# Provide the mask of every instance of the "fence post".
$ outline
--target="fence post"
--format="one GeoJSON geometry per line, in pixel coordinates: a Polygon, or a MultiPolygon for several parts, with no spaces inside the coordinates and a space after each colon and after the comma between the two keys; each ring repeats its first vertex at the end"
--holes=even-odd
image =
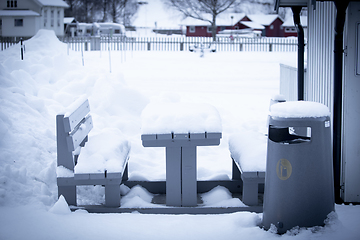
{"type": "Polygon", "coordinates": [[[23,39],[22,38],[20,39],[21,43],[21,60],[23,60],[24,51],[23,46],[23,39]]]}

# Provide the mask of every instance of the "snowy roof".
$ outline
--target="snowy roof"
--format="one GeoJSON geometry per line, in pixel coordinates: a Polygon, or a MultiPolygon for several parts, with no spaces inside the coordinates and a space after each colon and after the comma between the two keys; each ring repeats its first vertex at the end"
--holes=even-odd
{"type": "Polygon", "coordinates": [[[260,24],[265,26],[269,26],[272,22],[274,22],[276,18],[280,18],[279,15],[275,14],[266,14],[268,15],[262,14],[251,14],[246,16],[252,21],[260,24]]]}
{"type": "MultiPolygon", "coordinates": [[[[291,27],[295,26],[294,22],[292,17],[290,18],[289,18],[281,25],[284,27],[291,27]]],[[[303,27],[307,27],[307,16],[300,16],[300,20],[301,24],[303,27]]]]}
{"type": "Polygon", "coordinates": [[[40,16],[40,14],[31,10],[0,10],[0,16],[4,17],[7,16],[40,16]]]}
{"type": "MultiPolygon", "coordinates": [[[[246,15],[243,13],[221,13],[216,19],[216,25],[219,26],[230,26],[234,25],[246,15]]],[[[208,21],[191,18],[189,17],[182,21],[181,25],[192,26],[211,26],[210,22],[212,18],[212,15],[208,14],[204,15],[203,14],[203,18],[207,19],[208,21]]]]}
{"type": "Polygon", "coordinates": [[[75,19],[74,17],[64,17],[64,24],[68,24],[73,22],[75,19]]]}
{"type": "Polygon", "coordinates": [[[70,6],[67,3],[62,0],[34,0],[39,3],[43,6],[49,6],[62,7],[67,8],[70,6]]]}
{"type": "Polygon", "coordinates": [[[266,28],[262,25],[258,23],[249,21],[241,21],[240,23],[252,29],[264,29],[266,28]]]}

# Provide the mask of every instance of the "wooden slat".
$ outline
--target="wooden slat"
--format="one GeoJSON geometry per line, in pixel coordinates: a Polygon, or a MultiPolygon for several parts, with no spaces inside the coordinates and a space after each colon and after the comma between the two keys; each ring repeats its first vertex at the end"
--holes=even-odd
{"type": "Polygon", "coordinates": [[[80,124],[77,128],[73,130],[72,134],[69,135],[66,140],[67,140],[68,148],[70,151],[74,151],[83,141],[86,137],[93,127],[92,117],[89,115],[85,120],[84,122],[80,124]]]}
{"type": "Polygon", "coordinates": [[[83,119],[90,111],[90,108],[88,99],[87,99],[79,106],[69,115],[64,118],[64,125],[65,131],[70,132],[72,132],[74,129],[83,119]]]}

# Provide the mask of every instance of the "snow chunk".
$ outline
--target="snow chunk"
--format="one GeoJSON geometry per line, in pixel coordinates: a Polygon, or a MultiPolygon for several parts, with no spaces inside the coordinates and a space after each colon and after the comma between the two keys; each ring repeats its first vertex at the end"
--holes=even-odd
{"type": "Polygon", "coordinates": [[[67,214],[71,213],[71,211],[63,195],[61,195],[58,200],[54,205],[49,211],[56,214],[67,214]]]}
{"type": "Polygon", "coordinates": [[[243,171],[265,171],[266,167],[267,145],[267,137],[263,134],[256,132],[244,130],[243,131],[232,135],[229,138],[229,149],[234,160],[237,161],[243,171]]]}
{"type": "Polygon", "coordinates": [[[175,132],[176,133],[186,133],[190,132],[194,133],[213,132],[221,132],[222,130],[221,118],[216,108],[208,104],[180,103],[151,103],[142,111],[142,134],[158,134],[175,132]]]}
{"type": "Polygon", "coordinates": [[[121,207],[124,208],[151,208],[164,207],[162,206],[151,203],[152,199],[153,199],[154,195],[149,192],[144,188],[138,185],[136,185],[123,197],[121,199],[121,207]]]}
{"type": "Polygon", "coordinates": [[[315,117],[319,117],[330,116],[330,113],[328,107],[320,103],[308,101],[290,101],[288,102],[280,103],[272,105],[270,109],[270,114],[272,117],[293,118],[315,117]]]}
{"type": "Polygon", "coordinates": [[[218,207],[246,207],[246,205],[241,202],[238,198],[232,198],[232,196],[230,192],[227,188],[221,186],[217,186],[210,191],[201,195],[201,197],[203,201],[205,206],[218,207]]]}
{"type": "Polygon", "coordinates": [[[84,148],[83,147],[79,156],[77,165],[75,167],[75,173],[101,173],[107,170],[107,172],[121,172],[123,168],[130,150],[130,144],[125,138],[119,129],[113,128],[106,128],[108,129],[103,129],[101,133],[95,135],[89,136],[89,140],[86,144],[84,148]]]}
{"type": "Polygon", "coordinates": [[[63,166],[58,166],[56,169],[57,176],[58,178],[65,177],[74,177],[74,175],[73,171],[72,171],[68,169],[63,166]]]}

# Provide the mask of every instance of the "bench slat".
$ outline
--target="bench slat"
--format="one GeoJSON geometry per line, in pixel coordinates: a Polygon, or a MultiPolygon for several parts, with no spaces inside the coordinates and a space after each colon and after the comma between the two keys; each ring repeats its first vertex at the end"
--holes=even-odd
{"type": "Polygon", "coordinates": [[[65,116],[64,121],[64,127],[66,132],[72,132],[75,128],[90,111],[90,108],[88,99],[85,100],[77,109],[68,116],[65,116]]]}
{"type": "Polygon", "coordinates": [[[68,136],[67,137],[67,143],[69,151],[73,151],[81,144],[93,127],[92,117],[89,115],[85,120],[83,123],[82,122],[78,128],[78,129],[73,130],[73,133],[68,136]]]}

